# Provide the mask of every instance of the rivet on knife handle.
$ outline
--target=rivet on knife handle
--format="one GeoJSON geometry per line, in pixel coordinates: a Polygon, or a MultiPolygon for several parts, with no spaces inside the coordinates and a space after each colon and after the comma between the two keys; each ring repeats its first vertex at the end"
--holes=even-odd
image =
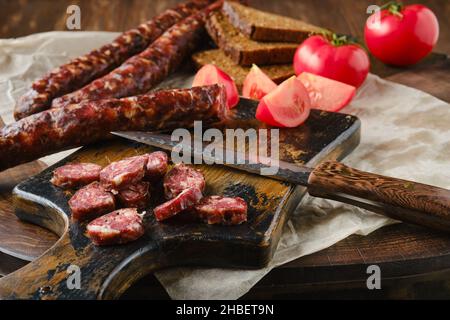
{"type": "Polygon", "coordinates": [[[402,221],[445,231],[450,231],[450,191],[442,188],[409,181],[379,175],[361,171],[348,167],[341,163],[334,161],[327,161],[316,167],[312,172],[308,181],[308,191],[312,196],[331,199],[355,205],[402,221]]]}

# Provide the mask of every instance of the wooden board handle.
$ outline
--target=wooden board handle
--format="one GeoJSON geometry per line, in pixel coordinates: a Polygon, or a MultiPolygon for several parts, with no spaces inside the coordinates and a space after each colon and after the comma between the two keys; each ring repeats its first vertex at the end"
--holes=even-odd
{"type": "MultiPolygon", "coordinates": [[[[162,253],[157,242],[137,249],[134,255],[129,252],[126,254],[115,248],[88,246],[79,251],[71,244],[70,237],[67,232],[52,249],[48,251],[41,257],[13,273],[8,275],[0,280],[0,299],[40,299],[44,300],[63,299],[111,299],[118,298],[136,280],[152,271],[164,266],[167,256],[161,258],[162,253]],[[79,288],[77,281],[79,275],[79,288]]],[[[124,252],[128,249],[123,245],[124,252]]]]}
{"type": "Polygon", "coordinates": [[[316,167],[311,174],[308,183],[308,192],[314,196],[336,200],[354,205],[406,222],[450,232],[450,191],[442,188],[365,172],[350,168],[341,163],[334,161],[327,161],[316,167]]]}

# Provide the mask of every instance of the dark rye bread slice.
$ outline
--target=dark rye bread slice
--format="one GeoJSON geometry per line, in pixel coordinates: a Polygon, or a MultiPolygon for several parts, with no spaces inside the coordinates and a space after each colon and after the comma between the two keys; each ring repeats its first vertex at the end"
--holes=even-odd
{"type": "Polygon", "coordinates": [[[250,66],[253,64],[262,65],[285,64],[292,63],[293,58],[295,51],[299,43],[267,42],[257,42],[248,38],[236,29],[221,12],[214,12],[207,18],[206,28],[209,34],[218,47],[224,51],[227,56],[229,56],[234,63],[245,66],[250,66]]]}
{"type": "Polygon", "coordinates": [[[271,41],[290,42],[301,43],[311,34],[324,33],[325,29],[314,26],[299,20],[262,11],[234,2],[225,1],[222,8],[222,11],[228,19],[232,25],[245,35],[250,38],[257,41],[271,41]]]}
{"type": "MultiPolygon", "coordinates": [[[[219,49],[214,49],[212,50],[202,51],[194,54],[192,58],[197,67],[199,68],[207,64],[214,64],[233,78],[237,86],[239,91],[241,91],[245,79],[251,68],[242,66],[236,64],[219,49]]],[[[260,69],[276,83],[278,84],[295,74],[292,65],[292,64],[283,64],[278,65],[274,65],[260,66],[260,69]]]]}

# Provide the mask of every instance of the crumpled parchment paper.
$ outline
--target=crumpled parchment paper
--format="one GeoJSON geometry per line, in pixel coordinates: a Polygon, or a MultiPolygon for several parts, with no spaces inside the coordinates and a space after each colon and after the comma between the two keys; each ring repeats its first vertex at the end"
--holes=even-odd
{"type": "MultiPolygon", "coordinates": [[[[342,111],[358,116],[362,123],[362,139],[359,147],[342,162],[359,169],[434,185],[450,189],[450,109],[448,104],[426,93],[381,79],[373,75],[369,75],[368,79],[358,91],[356,98],[342,111]]],[[[306,196],[285,226],[283,234],[274,257],[269,266],[259,270],[235,270],[215,268],[173,268],[157,272],[156,275],[173,299],[236,299],[244,294],[273,268],[298,258],[324,249],[353,234],[366,235],[379,228],[395,221],[345,204],[306,196]]],[[[118,33],[94,32],[49,32],[16,39],[0,40],[0,115],[7,124],[13,121],[12,114],[14,102],[29,86],[33,80],[52,68],[113,39],[118,33]]],[[[64,152],[42,159],[49,164],[56,162],[68,153],[64,152]]]]}

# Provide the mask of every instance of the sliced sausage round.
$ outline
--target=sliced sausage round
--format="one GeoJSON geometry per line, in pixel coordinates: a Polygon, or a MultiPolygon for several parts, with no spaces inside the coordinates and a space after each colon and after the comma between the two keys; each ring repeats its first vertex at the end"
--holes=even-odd
{"type": "Polygon", "coordinates": [[[79,221],[90,220],[115,209],[115,200],[113,195],[109,192],[98,182],[94,182],[77,191],[68,202],[71,210],[73,219],[79,221]]]}
{"type": "Polygon", "coordinates": [[[194,208],[195,213],[204,221],[209,224],[236,225],[247,221],[247,203],[241,197],[224,197],[215,195],[203,198],[194,208]]]}
{"type": "Polygon", "coordinates": [[[202,198],[202,192],[197,188],[190,188],[183,191],[174,198],[154,208],[154,214],[157,221],[162,221],[174,216],[183,211],[193,208],[196,203],[202,198]]]}
{"type": "Polygon", "coordinates": [[[99,180],[100,171],[102,170],[102,167],[96,164],[90,163],[71,163],[66,165],[65,165],[58,168],[53,171],[53,176],[51,180],[50,179],[51,183],[59,187],[66,188],[71,188],[86,185],[99,180]]]}
{"type": "Polygon", "coordinates": [[[192,167],[182,164],[178,164],[171,169],[166,175],[163,182],[165,195],[166,199],[172,199],[185,190],[191,188],[196,188],[203,192],[205,185],[205,179],[202,173],[192,167]]]}
{"type": "Polygon", "coordinates": [[[133,241],[144,235],[145,231],[142,218],[138,213],[136,209],[127,208],[117,210],[96,219],[87,225],[86,231],[88,236],[94,244],[99,246],[106,245],[121,244],[133,241]]]}
{"type": "Polygon", "coordinates": [[[100,182],[104,185],[107,190],[111,190],[116,191],[127,186],[134,184],[141,181],[145,175],[147,162],[148,160],[147,156],[143,155],[139,156],[136,156],[124,159],[119,161],[113,162],[103,169],[100,173],[100,182]]]}
{"type": "Polygon", "coordinates": [[[135,184],[134,184],[127,187],[118,191],[117,197],[120,203],[123,207],[130,208],[145,209],[149,202],[150,198],[149,183],[147,182],[140,182],[135,184]]]}
{"type": "Polygon", "coordinates": [[[154,152],[147,155],[148,159],[146,170],[146,179],[153,181],[160,179],[166,174],[168,167],[168,157],[166,153],[162,151],[156,151],[158,152],[154,152]]]}

